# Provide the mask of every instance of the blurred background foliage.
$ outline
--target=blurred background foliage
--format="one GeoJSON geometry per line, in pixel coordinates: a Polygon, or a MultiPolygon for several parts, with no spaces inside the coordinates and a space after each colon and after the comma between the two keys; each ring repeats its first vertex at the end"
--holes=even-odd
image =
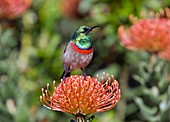
{"type": "MultiPolygon", "coordinates": [[[[170,63],[161,59],[157,59],[153,64],[151,55],[142,51],[133,52],[126,49],[120,45],[117,33],[117,29],[121,24],[130,25],[128,16],[132,14],[139,17],[142,11],[147,13],[151,10],[158,11],[162,8],[170,7],[170,0],[113,0],[33,0],[31,7],[20,16],[13,18],[1,18],[0,21],[0,122],[68,122],[73,116],[64,113],[51,111],[45,108],[40,104],[39,99],[42,87],[46,87],[46,83],[51,83],[54,79],[58,84],[60,81],[60,77],[63,71],[63,64],[62,59],[63,51],[68,41],[73,33],[79,26],[84,25],[90,26],[97,25],[101,25],[105,27],[102,29],[96,29],[93,33],[94,58],[90,64],[86,69],[88,75],[94,76],[97,74],[101,74],[103,71],[114,75],[117,80],[119,81],[122,92],[122,97],[115,109],[102,113],[97,113],[94,122],[119,122],[142,121],[165,122],[170,121],[170,69],[170,63]]],[[[82,74],[81,70],[76,70],[71,74],[82,74]]]]}

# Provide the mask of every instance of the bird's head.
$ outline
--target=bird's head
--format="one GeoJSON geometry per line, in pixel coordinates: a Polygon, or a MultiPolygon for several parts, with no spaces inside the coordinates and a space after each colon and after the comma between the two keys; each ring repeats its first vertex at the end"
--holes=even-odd
{"type": "Polygon", "coordinates": [[[90,41],[91,37],[91,34],[93,33],[91,33],[94,28],[100,27],[102,26],[94,26],[90,27],[86,26],[80,26],[74,33],[71,39],[71,41],[75,42],[76,45],[80,48],[84,49],[89,48],[92,44],[91,43],[91,39],[90,41]]]}

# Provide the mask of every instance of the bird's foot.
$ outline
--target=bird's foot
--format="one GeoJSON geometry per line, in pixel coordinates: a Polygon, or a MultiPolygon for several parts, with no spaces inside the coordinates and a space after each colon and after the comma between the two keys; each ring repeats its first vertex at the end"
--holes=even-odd
{"type": "Polygon", "coordinates": [[[86,73],[84,69],[82,67],[81,69],[83,72],[84,80],[86,80],[86,73]]]}
{"type": "Polygon", "coordinates": [[[67,78],[63,77],[62,80],[63,81],[67,78]]]}
{"type": "Polygon", "coordinates": [[[84,75],[84,80],[86,80],[86,75],[84,75]]]}

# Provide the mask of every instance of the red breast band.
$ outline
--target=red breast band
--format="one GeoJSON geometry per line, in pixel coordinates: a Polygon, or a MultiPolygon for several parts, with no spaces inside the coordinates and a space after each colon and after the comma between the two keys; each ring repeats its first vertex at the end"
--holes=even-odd
{"type": "Polygon", "coordinates": [[[77,47],[79,46],[75,46],[77,45],[73,42],[71,42],[71,45],[76,52],[83,54],[89,54],[93,52],[93,48],[87,49],[81,49],[77,47]]]}

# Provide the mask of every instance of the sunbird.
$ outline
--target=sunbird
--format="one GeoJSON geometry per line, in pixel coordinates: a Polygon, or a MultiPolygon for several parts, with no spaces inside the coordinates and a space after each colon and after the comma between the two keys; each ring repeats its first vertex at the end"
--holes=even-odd
{"type": "Polygon", "coordinates": [[[86,76],[85,67],[91,62],[93,55],[93,48],[91,40],[92,32],[93,29],[99,27],[103,27],[101,26],[94,26],[90,27],[86,26],[82,25],[84,26],[80,26],[73,34],[71,38],[67,44],[65,49],[64,52],[63,57],[64,71],[61,77],[61,79],[65,80],[66,78],[70,76],[71,72],[76,69],[81,69],[83,72],[84,79],[86,80],[86,76]]]}

